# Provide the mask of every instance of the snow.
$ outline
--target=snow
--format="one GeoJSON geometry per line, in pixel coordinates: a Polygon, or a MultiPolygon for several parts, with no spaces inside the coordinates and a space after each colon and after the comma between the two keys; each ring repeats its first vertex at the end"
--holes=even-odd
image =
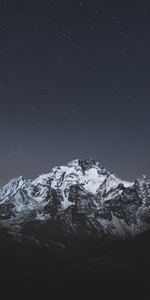
{"type": "Polygon", "coordinates": [[[88,169],[84,172],[79,164],[79,160],[74,160],[71,162],[66,166],[62,166],[53,168],[51,172],[47,174],[39,176],[38,178],[33,181],[34,185],[45,185],[48,183],[46,182],[51,182],[51,188],[55,189],[59,188],[63,198],[62,206],[65,209],[69,206],[73,204],[68,201],[69,194],[69,190],[72,185],[78,184],[82,185],[86,192],[93,194],[97,193],[97,192],[102,184],[106,181],[106,193],[115,188],[121,183],[126,187],[132,186],[134,184],[131,182],[123,181],[114,175],[108,172],[107,171],[105,175],[102,173],[98,163],[94,163],[96,165],[88,169]]]}
{"type": "Polygon", "coordinates": [[[83,181],[85,189],[89,192],[93,194],[95,194],[98,189],[105,179],[107,177],[103,175],[100,176],[98,173],[97,169],[96,168],[92,168],[90,169],[89,170],[85,172],[85,178],[83,177],[84,178],[83,181]]]}
{"type": "Polygon", "coordinates": [[[70,187],[73,185],[80,184],[84,188],[87,193],[95,194],[99,191],[101,186],[104,184],[103,188],[106,193],[116,188],[121,182],[126,188],[134,184],[131,182],[123,181],[114,175],[110,173],[106,170],[103,173],[104,167],[103,169],[100,167],[98,162],[93,163],[90,167],[83,171],[78,159],[72,161],[67,165],[53,168],[51,172],[46,174],[41,175],[32,181],[25,181],[21,176],[9,182],[0,192],[0,201],[4,202],[11,196],[16,194],[15,199],[18,212],[27,208],[27,204],[26,206],[25,203],[22,203],[21,196],[17,196],[17,192],[24,186],[26,191],[27,196],[30,200],[28,207],[30,209],[36,205],[42,205],[43,201],[46,199],[51,188],[55,189],[59,189],[60,195],[61,193],[63,199],[62,204],[63,209],[69,208],[68,207],[73,204],[68,200],[69,196],[70,187]],[[38,188],[37,197],[35,193],[33,196],[33,190],[34,186],[38,188]]]}
{"type": "Polygon", "coordinates": [[[122,180],[120,180],[120,184],[121,182],[124,186],[125,187],[127,188],[132,186],[134,183],[135,182],[130,182],[122,180]]]}
{"type": "MultiPolygon", "coordinates": [[[[88,163],[87,161],[83,166],[79,160],[74,160],[67,165],[53,168],[51,172],[41,175],[32,181],[30,180],[26,180],[21,177],[12,180],[0,190],[0,204],[6,202],[14,204],[12,211],[15,213],[7,220],[1,220],[0,222],[13,231],[14,230],[15,234],[20,231],[22,222],[31,218],[42,221],[49,219],[50,215],[45,213],[44,210],[45,205],[51,201],[51,188],[55,189],[60,196],[61,205],[63,210],[67,209],[69,206],[74,205],[69,199],[70,187],[77,184],[81,186],[86,195],[89,193],[99,197],[92,198],[98,211],[100,208],[102,203],[107,200],[115,199],[123,193],[123,189],[117,187],[119,184],[123,184],[125,188],[131,188],[135,183],[122,180],[113,174],[112,174],[105,169],[100,167],[99,163],[95,162],[89,164],[85,170],[85,168],[88,163]]],[[[100,225],[100,229],[101,231],[101,226],[106,234],[123,237],[130,234],[134,236],[138,233],[146,230],[144,226],[149,226],[139,219],[136,224],[131,223],[128,225],[125,220],[112,215],[112,220],[104,219],[102,217],[97,219],[100,225]]],[[[138,182],[142,199],[148,199],[147,198],[145,188],[145,180],[143,179],[138,182]]],[[[149,181],[147,184],[147,190],[149,187],[149,181]]]]}
{"type": "Polygon", "coordinates": [[[105,178],[105,176],[101,175],[101,177],[98,173],[98,169],[96,168],[92,168],[88,170],[83,173],[82,169],[77,163],[77,161],[75,161],[75,165],[72,163],[68,164],[68,166],[63,166],[53,170],[53,173],[48,176],[52,178],[51,185],[52,188],[56,188],[59,187],[62,193],[62,194],[64,201],[62,204],[65,210],[68,206],[72,205],[73,204],[68,201],[69,194],[69,190],[71,185],[80,184],[82,184],[85,190],[90,193],[95,194],[100,185],[103,181],[105,178]]]}

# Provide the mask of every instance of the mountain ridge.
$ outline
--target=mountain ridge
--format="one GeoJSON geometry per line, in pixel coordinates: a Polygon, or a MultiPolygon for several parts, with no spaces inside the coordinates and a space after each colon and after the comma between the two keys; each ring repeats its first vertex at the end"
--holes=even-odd
{"type": "Polygon", "coordinates": [[[20,239],[34,239],[39,242],[43,241],[42,235],[44,231],[46,241],[55,236],[59,238],[65,236],[77,239],[80,238],[113,239],[127,238],[135,236],[150,229],[150,183],[145,176],[132,182],[125,181],[120,179],[115,175],[111,173],[97,162],[93,160],[82,160],[76,159],[63,166],[54,167],[49,173],[41,175],[33,180],[25,178],[21,176],[11,180],[0,190],[0,225],[8,230],[11,234],[20,239]]]}

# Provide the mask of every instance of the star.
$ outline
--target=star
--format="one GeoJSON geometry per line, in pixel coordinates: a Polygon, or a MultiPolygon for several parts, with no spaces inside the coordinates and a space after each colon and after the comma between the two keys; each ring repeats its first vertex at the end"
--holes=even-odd
{"type": "Polygon", "coordinates": [[[18,17],[22,16],[20,15],[22,14],[18,11],[16,15],[18,17]]]}
{"type": "Polygon", "coordinates": [[[90,29],[92,30],[96,27],[94,25],[90,25],[90,29]]]}
{"type": "Polygon", "coordinates": [[[129,95],[129,96],[130,101],[133,97],[132,95],[129,95]]]}
{"type": "Polygon", "coordinates": [[[124,46],[122,47],[121,48],[122,51],[127,51],[128,49],[128,47],[126,46],[124,46]]]}
{"type": "Polygon", "coordinates": [[[59,55],[58,58],[59,61],[62,61],[62,55],[59,55]]]}
{"type": "Polygon", "coordinates": [[[36,109],[36,105],[33,105],[32,107],[32,111],[35,111],[36,109]]]}
{"type": "Polygon", "coordinates": [[[11,150],[10,153],[12,156],[16,154],[15,151],[16,150],[11,150]]]}
{"type": "Polygon", "coordinates": [[[42,56],[39,58],[43,61],[44,61],[48,58],[46,56],[42,56]]]}
{"type": "Polygon", "coordinates": [[[34,47],[38,47],[40,45],[38,43],[34,43],[34,47]]]}

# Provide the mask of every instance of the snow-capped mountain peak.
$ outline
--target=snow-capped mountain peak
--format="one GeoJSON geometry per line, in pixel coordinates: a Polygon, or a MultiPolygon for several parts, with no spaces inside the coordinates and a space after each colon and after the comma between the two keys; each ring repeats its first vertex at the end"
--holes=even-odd
{"type": "Polygon", "coordinates": [[[54,231],[53,223],[56,225],[61,224],[64,234],[80,235],[81,228],[86,233],[93,234],[93,230],[101,237],[105,235],[112,236],[118,236],[135,235],[149,228],[150,186],[150,182],[144,177],[134,182],[130,182],[122,180],[110,172],[98,163],[93,160],[82,160],[76,159],[63,166],[54,167],[49,173],[41,175],[33,180],[29,180],[25,179],[21,176],[12,180],[0,190],[0,226],[8,228],[10,232],[17,234],[25,230],[27,224],[38,224],[35,222],[46,223],[53,227],[44,234],[49,234],[54,231]]]}
{"type": "Polygon", "coordinates": [[[64,200],[63,205],[65,209],[71,204],[68,200],[69,194],[69,190],[72,185],[82,185],[86,192],[93,194],[97,193],[102,185],[105,183],[107,193],[112,189],[117,187],[121,182],[125,187],[133,185],[132,182],[123,181],[108,171],[97,162],[93,160],[79,160],[77,159],[70,162],[65,166],[61,166],[53,168],[51,172],[45,175],[41,175],[32,182],[33,185],[42,185],[44,186],[51,183],[51,188],[57,189],[59,188],[62,193],[64,200]]]}
{"type": "Polygon", "coordinates": [[[22,177],[24,176],[20,176],[18,177],[13,179],[8,182],[0,191],[0,201],[1,203],[6,201],[11,197],[18,191],[25,186],[27,181],[22,177]]]}

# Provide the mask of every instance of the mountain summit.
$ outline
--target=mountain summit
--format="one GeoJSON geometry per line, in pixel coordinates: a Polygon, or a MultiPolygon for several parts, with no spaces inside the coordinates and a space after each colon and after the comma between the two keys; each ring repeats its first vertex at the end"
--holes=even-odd
{"type": "Polygon", "coordinates": [[[97,238],[106,240],[128,238],[143,232],[149,230],[150,226],[150,183],[144,175],[142,179],[135,180],[135,182],[130,182],[124,181],[108,171],[96,161],[92,160],[81,160],[77,159],[70,162],[65,166],[54,167],[50,173],[41,175],[34,180],[27,180],[21,176],[12,180],[0,190],[0,226],[4,228],[19,240],[31,239],[39,243],[48,243],[53,238],[57,239],[68,238],[75,239],[90,238],[95,239],[97,238]]]}

